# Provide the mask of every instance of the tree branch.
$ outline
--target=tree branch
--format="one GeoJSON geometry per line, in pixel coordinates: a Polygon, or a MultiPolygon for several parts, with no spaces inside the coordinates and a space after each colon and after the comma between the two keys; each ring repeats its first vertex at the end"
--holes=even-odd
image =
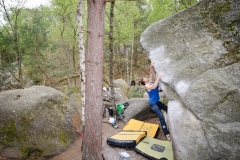
{"type": "Polygon", "coordinates": [[[49,86],[53,84],[60,83],[66,80],[68,80],[68,78],[72,79],[73,78],[77,78],[81,76],[78,74],[74,74],[76,75],[67,76],[60,79],[54,82],[52,82],[46,86],[49,86]]]}

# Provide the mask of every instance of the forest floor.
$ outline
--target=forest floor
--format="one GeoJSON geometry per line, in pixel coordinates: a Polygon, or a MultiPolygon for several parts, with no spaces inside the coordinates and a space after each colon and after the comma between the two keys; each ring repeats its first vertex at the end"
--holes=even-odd
{"type": "MultiPolygon", "coordinates": [[[[124,148],[114,147],[107,144],[107,138],[108,138],[117,133],[121,131],[126,124],[121,120],[118,121],[118,128],[113,127],[107,122],[109,117],[108,116],[103,118],[102,129],[102,153],[105,159],[106,160],[119,160],[120,152],[125,152],[129,154],[131,160],[146,160],[148,159],[144,157],[136,152],[132,149],[128,148],[129,149],[124,148]]],[[[83,140],[80,136],[79,139],[71,146],[65,151],[58,155],[52,158],[47,159],[30,157],[24,160],[81,160],[82,158],[82,153],[81,149],[82,145],[82,140],[83,140]]],[[[162,140],[166,140],[166,139],[162,130],[160,126],[159,129],[157,133],[155,138],[158,139],[162,140]]],[[[144,121],[150,123],[159,124],[159,120],[156,116],[155,118],[148,119],[144,121]]],[[[0,160],[12,160],[14,159],[9,159],[1,155],[0,156],[0,160]]]]}
{"type": "MultiPolygon", "coordinates": [[[[105,117],[103,120],[102,131],[102,153],[105,159],[106,160],[119,160],[120,152],[125,152],[129,154],[131,160],[146,160],[148,159],[144,157],[136,152],[132,149],[128,148],[129,149],[110,146],[107,143],[107,138],[108,138],[117,133],[121,131],[124,126],[126,125],[123,121],[119,120],[118,123],[118,127],[117,129],[111,126],[107,121],[109,117],[105,117]]],[[[50,159],[53,160],[81,160],[82,154],[81,148],[82,146],[82,138],[79,138],[75,143],[64,152],[50,159]]],[[[160,126],[155,138],[158,139],[162,140],[166,140],[166,139],[162,130],[160,126]]],[[[153,118],[152,118],[145,121],[144,122],[159,124],[159,120],[157,117],[153,118]]]]}

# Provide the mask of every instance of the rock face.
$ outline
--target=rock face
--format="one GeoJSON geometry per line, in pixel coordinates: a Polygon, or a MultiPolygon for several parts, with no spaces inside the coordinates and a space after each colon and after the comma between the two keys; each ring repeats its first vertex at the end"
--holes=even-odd
{"type": "Polygon", "coordinates": [[[146,50],[150,59],[155,62],[154,66],[157,72],[163,74],[161,87],[164,91],[169,101],[168,105],[169,109],[168,114],[170,128],[175,156],[176,159],[192,160],[203,159],[207,160],[218,159],[240,159],[240,85],[240,19],[240,1],[236,0],[204,0],[196,5],[186,10],[177,13],[172,16],[153,24],[144,31],[141,38],[141,43],[146,50]]]}
{"type": "Polygon", "coordinates": [[[76,108],[70,106],[69,99],[60,92],[50,87],[38,86],[34,86],[29,88],[2,92],[0,94],[0,154],[10,158],[20,158],[27,157],[30,153],[45,157],[48,156],[53,156],[60,153],[72,144],[79,137],[73,127],[68,123],[68,119],[72,121],[76,127],[80,127],[80,115],[76,108]]]}

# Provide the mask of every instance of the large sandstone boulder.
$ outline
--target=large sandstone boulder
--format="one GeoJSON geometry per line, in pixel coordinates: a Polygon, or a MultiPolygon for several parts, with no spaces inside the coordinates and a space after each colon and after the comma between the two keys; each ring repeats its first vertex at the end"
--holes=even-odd
{"type": "Polygon", "coordinates": [[[161,87],[164,91],[169,101],[168,106],[169,107],[168,114],[170,128],[175,156],[176,159],[192,160],[205,159],[203,160],[222,159],[240,159],[240,141],[239,137],[240,133],[240,47],[240,23],[239,19],[240,15],[240,1],[234,0],[204,0],[196,5],[186,10],[177,13],[170,17],[155,23],[145,30],[141,38],[141,43],[146,50],[150,59],[155,62],[154,66],[157,72],[163,74],[161,87]]]}
{"type": "Polygon", "coordinates": [[[65,150],[79,137],[73,127],[68,123],[68,119],[72,121],[77,127],[80,127],[80,115],[76,108],[70,106],[69,98],[65,96],[60,92],[50,87],[38,86],[34,86],[26,89],[11,90],[0,93],[0,154],[10,158],[25,158],[27,155],[36,153],[40,156],[46,157],[47,156],[53,156],[58,154],[65,150]]]}

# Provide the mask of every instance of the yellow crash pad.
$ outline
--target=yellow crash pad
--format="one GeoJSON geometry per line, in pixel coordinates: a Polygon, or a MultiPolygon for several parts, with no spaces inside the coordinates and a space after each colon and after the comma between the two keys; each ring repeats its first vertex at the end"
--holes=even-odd
{"type": "Polygon", "coordinates": [[[171,141],[166,141],[160,140],[147,136],[142,140],[142,141],[137,144],[135,148],[136,152],[140,153],[141,154],[146,157],[150,158],[151,159],[157,159],[166,158],[168,160],[174,160],[173,155],[172,145],[171,141]]]}
{"type": "Polygon", "coordinates": [[[123,133],[123,131],[116,134],[109,138],[112,138],[120,140],[135,140],[137,144],[142,138],[144,138],[146,136],[146,132],[127,132],[125,131],[123,133]]]}
{"type": "Polygon", "coordinates": [[[158,124],[147,123],[145,122],[133,119],[130,119],[130,120],[125,126],[123,129],[123,131],[145,131],[147,132],[147,136],[154,137],[155,137],[157,131],[159,126],[158,124]]]}
{"type": "Polygon", "coordinates": [[[144,131],[133,131],[135,132],[127,131],[124,131],[120,132],[114,135],[107,139],[107,144],[112,145],[118,146],[121,147],[135,147],[138,142],[146,136],[146,132],[144,131]]]}

